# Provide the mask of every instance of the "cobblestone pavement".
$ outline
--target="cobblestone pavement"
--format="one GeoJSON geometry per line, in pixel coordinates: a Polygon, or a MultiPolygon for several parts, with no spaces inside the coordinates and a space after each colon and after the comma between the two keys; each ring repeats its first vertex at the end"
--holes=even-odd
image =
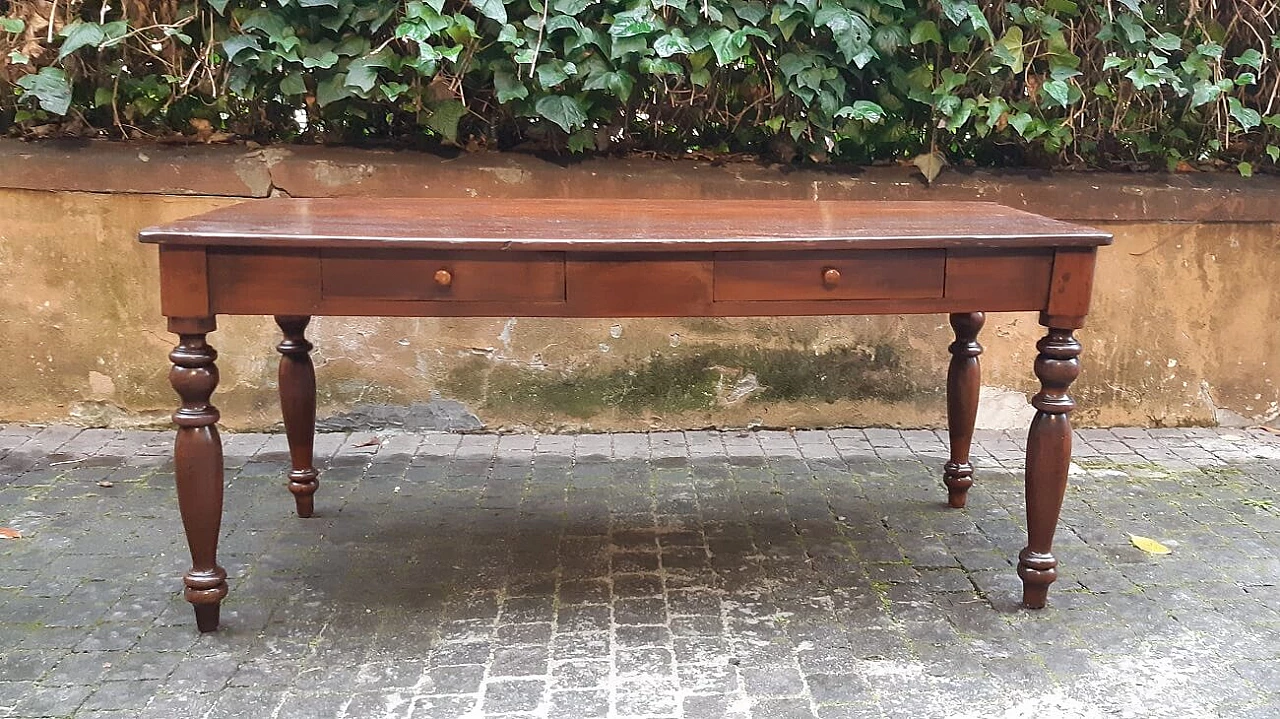
{"type": "Polygon", "coordinates": [[[974,453],[979,479],[966,510],[948,510],[939,478],[945,444],[934,432],[883,430],[565,435],[329,434],[317,438],[324,471],[315,519],[297,520],[282,480],[287,448],[281,435],[226,435],[228,482],[221,560],[233,578],[220,632],[200,637],[178,589],[187,561],[172,486],[168,433],[0,426],[0,522],[25,536],[0,542],[0,717],[407,717],[422,719],[647,717],[795,719],[1085,717],[1278,717],[1280,688],[1280,439],[1256,430],[1082,430],[1057,541],[1062,573],[1045,611],[1021,611],[1011,560],[1023,544],[1020,434],[981,433],[974,453]],[[1149,556],[1130,545],[1130,533],[1155,538],[1174,548],[1171,556],[1149,556]]]}

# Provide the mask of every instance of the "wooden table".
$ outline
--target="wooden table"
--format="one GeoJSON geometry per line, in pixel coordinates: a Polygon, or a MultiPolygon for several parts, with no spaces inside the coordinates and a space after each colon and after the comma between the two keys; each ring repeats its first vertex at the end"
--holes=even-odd
{"type": "Polygon", "coordinates": [[[1111,243],[1109,234],[986,203],[765,201],[272,199],[246,203],[141,232],[142,241],[160,244],[162,310],[180,341],[171,354],[171,382],[179,396],[175,466],[178,501],[193,561],[183,580],[201,632],[215,630],[228,583],[216,557],[223,501],[223,457],[211,396],[218,383],[215,351],[206,341],[218,315],[273,315],[282,332],[279,390],[293,467],[287,476],[299,517],[311,517],[319,477],[312,458],[316,383],[305,328],[314,315],[382,316],[697,317],[948,313],[955,333],[946,387],[951,456],[942,471],[951,507],[963,507],[974,475],[969,456],[980,386],[978,336],[986,311],[1038,311],[1047,333],[1038,343],[1034,371],[1041,383],[1028,440],[1026,476],[1028,543],[1017,559],[1026,607],[1043,607],[1058,564],[1050,550],[1066,485],[1071,443],[1069,386],[1078,374],[1081,347],[1073,335],[1087,313],[1097,247],[1111,243]]]}

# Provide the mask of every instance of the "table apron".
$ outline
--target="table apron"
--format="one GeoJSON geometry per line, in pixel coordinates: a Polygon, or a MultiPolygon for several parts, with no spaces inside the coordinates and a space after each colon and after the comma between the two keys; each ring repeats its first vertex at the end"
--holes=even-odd
{"type": "Polygon", "coordinates": [[[1039,311],[1065,317],[1083,317],[1087,310],[1095,248],[934,249],[825,251],[782,253],[702,252],[632,253],[388,250],[353,253],[314,248],[187,247],[161,247],[163,313],[170,317],[229,315],[622,317],[704,317],[896,314],[986,311],[1039,311]]]}

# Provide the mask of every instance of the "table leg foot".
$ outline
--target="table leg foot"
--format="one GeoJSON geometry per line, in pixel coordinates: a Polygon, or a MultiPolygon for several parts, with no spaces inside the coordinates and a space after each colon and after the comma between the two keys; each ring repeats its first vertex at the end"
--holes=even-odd
{"type": "Polygon", "coordinates": [[[203,633],[215,631],[218,629],[220,622],[220,605],[195,605],[194,608],[198,630],[203,633]]]}
{"type": "Polygon", "coordinates": [[[298,517],[312,517],[314,510],[314,495],[318,488],[318,472],[314,466],[313,453],[316,410],[316,385],[314,367],[310,355],[313,345],[305,338],[305,330],[310,320],[308,316],[278,316],[274,318],[285,336],[276,348],[281,355],[279,369],[279,391],[283,418],[290,451],[292,468],[288,475],[290,492],[294,495],[298,517]]]}
{"type": "Polygon", "coordinates": [[[1023,583],[1023,606],[1032,609],[1040,609],[1046,605],[1049,585],[1055,581],[1057,577],[1056,567],[1058,563],[1056,558],[1051,554],[1035,553],[1025,549],[1019,554],[1018,573],[1023,583]]]}
{"type": "Polygon", "coordinates": [[[1072,433],[1069,415],[1076,403],[1068,394],[1068,389],[1080,372],[1079,355],[1082,348],[1070,329],[1050,327],[1046,336],[1037,343],[1038,355],[1035,362],[1035,373],[1041,382],[1041,390],[1030,401],[1037,411],[1029,431],[1025,477],[1028,544],[1019,555],[1018,572],[1024,584],[1024,605],[1031,609],[1045,606],[1049,585],[1056,580],[1058,560],[1052,555],[1052,544],[1064,497],[1071,454],[1072,433]]]}
{"type": "Polygon", "coordinates": [[[180,511],[192,559],[192,567],[184,574],[185,598],[195,606],[198,627],[202,631],[212,631],[218,624],[218,607],[228,590],[225,570],[217,564],[217,552],[223,501],[223,447],[216,426],[220,414],[209,400],[218,383],[217,352],[207,344],[205,331],[189,332],[190,327],[212,330],[214,322],[210,319],[186,322],[171,320],[170,325],[179,327],[180,343],[169,355],[173,364],[169,380],[183,402],[172,419],[178,425],[174,456],[175,477],[180,511]]]}
{"type": "Polygon", "coordinates": [[[949,367],[947,383],[947,410],[950,447],[950,459],[944,467],[943,481],[948,491],[948,504],[954,508],[963,508],[966,504],[968,491],[973,483],[973,468],[969,460],[976,418],[981,380],[979,356],[983,349],[976,339],[986,319],[983,312],[950,314],[950,320],[956,339],[949,347],[952,357],[949,367]]]}

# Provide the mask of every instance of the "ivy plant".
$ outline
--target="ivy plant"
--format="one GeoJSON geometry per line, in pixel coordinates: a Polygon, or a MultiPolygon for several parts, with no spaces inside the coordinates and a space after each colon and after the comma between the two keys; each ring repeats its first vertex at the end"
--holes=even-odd
{"type": "Polygon", "coordinates": [[[1032,0],[992,3],[938,0],[168,0],[158,3],[57,2],[52,22],[31,3],[0,3],[0,60],[0,128],[12,135],[78,134],[133,138],[185,135],[204,141],[235,137],[274,142],[382,143],[584,153],[645,152],[677,156],[753,155],[789,162],[893,162],[911,159],[934,172],[942,163],[1180,170],[1232,168],[1244,174],[1273,170],[1280,155],[1279,5],[1237,0],[1187,4],[1150,0],[1032,0]]]}

